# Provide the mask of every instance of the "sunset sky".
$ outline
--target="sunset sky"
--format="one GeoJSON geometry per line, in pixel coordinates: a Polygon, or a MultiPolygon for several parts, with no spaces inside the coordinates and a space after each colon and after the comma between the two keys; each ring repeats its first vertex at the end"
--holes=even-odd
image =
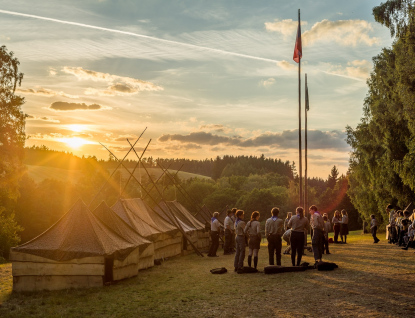
{"type": "Polygon", "coordinates": [[[24,79],[17,93],[27,98],[22,110],[29,115],[26,125],[27,146],[45,145],[52,149],[69,151],[77,155],[92,155],[107,159],[109,154],[98,142],[108,145],[121,158],[129,147],[125,138],[134,139],[148,126],[139,147],[153,139],[145,156],[202,159],[225,155],[260,155],[298,162],[298,65],[292,60],[297,24],[297,11],[301,9],[303,43],[302,78],[307,72],[311,107],[308,115],[309,137],[309,175],[326,178],[332,166],[336,164],[342,174],[347,171],[350,150],[345,140],[345,126],[357,126],[362,115],[363,101],[367,93],[366,80],[372,68],[372,57],[392,44],[388,30],[374,21],[371,8],[381,3],[373,0],[269,1],[105,1],[27,1],[0,1],[0,40],[20,61],[24,79]]]}

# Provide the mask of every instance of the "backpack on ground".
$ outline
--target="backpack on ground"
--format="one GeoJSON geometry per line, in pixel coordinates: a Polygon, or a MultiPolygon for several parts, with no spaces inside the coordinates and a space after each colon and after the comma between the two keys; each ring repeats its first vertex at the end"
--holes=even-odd
{"type": "Polygon", "coordinates": [[[220,267],[222,268],[216,268],[209,271],[213,274],[222,274],[227,272],[227,269],[224,267],[220,267]]]}

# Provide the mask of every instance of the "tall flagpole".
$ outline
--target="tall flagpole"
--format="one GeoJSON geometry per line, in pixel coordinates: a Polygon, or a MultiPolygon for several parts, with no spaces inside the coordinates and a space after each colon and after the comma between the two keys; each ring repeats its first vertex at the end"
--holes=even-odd
{"type": "Polygon", "coordinates": [[[308,187],[307,182],[308,184],[307,171],[308,166],[307,151],[307,122],[308,102],[308,89],[307,78],[307,74],[305,74],[305,161],[304,190],[304,204],[306,211],[308,208],[308,190],[307,192],[308,187]]]}
{"type": "MultiPolygon", "coordinates": [[[[299,206],[302,206],[303,197],[302,172],[302,154],[301,127],[301,58],[299,58],[298,69],[298,83],[299,103],[299,154],[299,206]]],[[[300,27],[300,9],[298,9],[298,19],[299,29],[300,27]]]]}

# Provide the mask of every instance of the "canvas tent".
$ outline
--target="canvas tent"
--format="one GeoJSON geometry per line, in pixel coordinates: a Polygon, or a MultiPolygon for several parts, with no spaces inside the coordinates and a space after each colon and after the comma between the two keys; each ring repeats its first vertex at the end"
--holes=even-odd
{"type": "MultiPolygon", "coordinates": [[[[206,229],[205,224],[201,222],[195,217],[181,204],[177,201],[164,201],[159,203],[160,208],[156,207],[155,210],[167,221],[171,222],[169,217],[170,213],[174,214],[175,218],[178,222],[194,245],[199,249],[205,249],[209,247],[209,233],[206,229]]],[[[192,248],[184,242],[184,250],[192,250],[192,248]]]]}
{"type": "Polygon", "coordinates": [[[154,249],[155,259],[160,259],[175,256],[181,254],[182,236],[177,227],[171,224],[157,214],[141,199],[137,198],[131,199],[120,199],[111,207],[113,211],[125,221],[131,227],[142,236],[154,243],[154,249]]]}
{"type": "Polygon", "coordinates": [[[12,262],[13,286],[14,291],[22,291],[53,290],[69,288],[97,287],[102,286],[104,282],[113,280],[117,263],[123,267],[133,264],[134,270],[122,273],[123,277],[118,277],[118,279],[136,275],[138,270],[138,262],[139,246],[151,244],[148,240],[138,238],[133,242],[128,241],[101,222],[88,208],[82,200],[78,200],[74,205],[65,215],[46,231],[32,240],[20,246],[11,249],[10,258],[12,262]]]}
{"type": "MultiPolygon", "coordinates": [[[[125,222],[103,201],[92,213],[104,224],[109,228],[120,236],[121,236],[129,242],[136,244],[139,248],[137,255],[138,270],[139,270],[154,266],[154,243],[145,239],[137,232],[125,222]]],[[[130,258],[123,261],[114,260],[114,279],[122,276],[121,272],[128,272],[128,270],[134,271],[135,263],[131,264],[133,255],[130,258]]]]}

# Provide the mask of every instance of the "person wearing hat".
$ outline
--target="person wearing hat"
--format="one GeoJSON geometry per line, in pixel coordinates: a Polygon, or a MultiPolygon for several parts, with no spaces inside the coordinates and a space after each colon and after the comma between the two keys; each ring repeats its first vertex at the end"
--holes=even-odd
{"type": "Polygon", "coordinates": [[[210,257],[217,257],[216,253],[219,246],[219,238],[220,224],[218,220],[219,212],[214,212],[212,217],[211,220],[211,246],[209,252],[207,256],[210,257]]]}
{"type": "Polygon", "coordinates": [[[269,265],[274,265],[274,253],[275,251],[277,265],[281,265],[281,252],[282,244],[281,237],[284,232],[284,221],[278,217],[279,213],[279,209],[275,206],[271,211],[271,218],[267,219],[265,226],[265,235],[267,239],[268,243],[269,265]]]}
{"type": "Polygon", "coordinates": [[[234,222],[232,218],[232,214],[233,214],[232,210],[227,210],[227,215],[224,221],[225,234],[224,251],[224,255],[227,255],[232,254],[232,243],[233,237],[232,239],[232,234],[234,231],[234,222]]]}

